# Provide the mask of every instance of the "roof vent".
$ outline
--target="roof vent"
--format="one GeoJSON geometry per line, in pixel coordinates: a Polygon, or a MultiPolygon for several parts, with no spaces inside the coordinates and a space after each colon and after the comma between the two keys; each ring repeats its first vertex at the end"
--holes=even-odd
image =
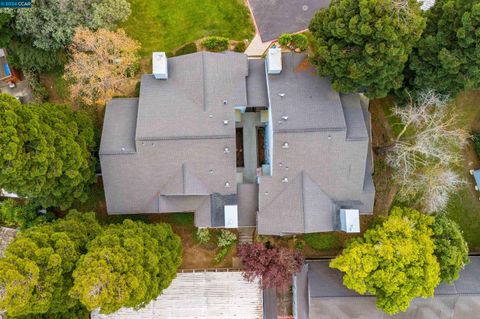
{"type": "Polygon", "coordinates": [[[330,140],[332,139],[332,136],[330,135],[329,134],[327,138],[330,140]]]}
{"type": "Polygon", "coordinates": [[[357,209],[340,209],[340,229],[345,232],[348,233],[359,233],[360,231],[359,210],[357,209]]]}
{"type": "Polygon", "coordinates": [[[228,188],[230,187],[230,184],[227,180],[225,183],[225,187],[228,188]]]}
{"type": "Polygon", "coordinates": [[[286,177],[282,178],[282,183],[288,183],[288,179],[289,178],[286,177]]]}
{"type": "Polygon", "coordinates": [[[153,70],[153,74],[156,79],[164,79],[164,80],[168,79],[168,72],[167,57],[165,53],[166,52],[153,52],[152,60],[153,70]]]}
{"type": "Polygon", "coordinates": [[[126,150],[125,146],[124,148],[123,146],[121,149],[122,152],[125,152],[126,150]]]}
{"type": "Polygon", "coordinates": [[[283,149],[288,149],[289,147],[289,143],[288,142],[284,142],[282,146],[283,149]]]}
{"type": "Polygon", "coordinates": [[[230,120],[224,120],[223,123],[224,125],[228,125],[229,121],[230,120]]]}
{"type": "Polygon", "coordinates": [[[285,95],[285,93],[279,93],[279,95],[282,99],[285,95]]]}
{"type": "Polygon", "coordinates": [[[267,60],[267,70],[268,74],[277,74],[281,73],[282,69],[282,63],[281,48],[279,47],[272,47],[268,49],[267,60]]]}
{"type": "Polygon", "coordinates": [[[282,120],[287,121],[289,117],[287,115],[283,115],[285,116],[282,116],[282,120]]]}
{"type": "Polygon", "coordinates": [[[223,100],[223,104],[226,105],[227,105],[227,100],[225,100],[227,99],[223,100]]]}
{"type": "Polygon", "coordinates": [[[227,147],[224,148],[224,153],[226,154],[230,153],[230,149],[227,147]]]}

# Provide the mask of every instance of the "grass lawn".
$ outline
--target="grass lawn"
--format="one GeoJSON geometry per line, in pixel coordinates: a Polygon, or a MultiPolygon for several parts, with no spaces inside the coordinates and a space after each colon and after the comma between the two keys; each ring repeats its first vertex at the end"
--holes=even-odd
{"type": "Polygon", "coordinates": [[[130,0],[132,13],[127,21],[120,26],[132,37],[140,42],[142,46],[140,54],[146,57],[154,51],[171,51],[184,44],[206,36],[214,35],[236,40],[249,39],[253,36],[254,30],[249,11],[241,0],[130,0]]]}

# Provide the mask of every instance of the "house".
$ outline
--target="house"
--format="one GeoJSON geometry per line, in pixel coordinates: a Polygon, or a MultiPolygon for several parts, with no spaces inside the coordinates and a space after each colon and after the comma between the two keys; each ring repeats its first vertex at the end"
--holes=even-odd
{"type": "Polygon", "coordinates": [[[123,308],[116,312],[108,315],[103,315],[96,311],[92,311],[91,319],[219,319],[263,319],[263,307],[262,292],[257,282],[249,282],[244,280],[242,273],[238,271],[228,272],[213,272],[201,271],[199,272],[179,273],[168,288],[156,299],[149,303],[144,307],[137,310],[130,308],[123,308]]]}
{"type": "Polygon", "coordinates": [[[296,319],[306,319],[310,318],[321,319],[341,319],[345,318],[370,319],[385,319],[389,318],[402,319],[449,319],[472,318],[472,314],[480,313],[480,256],[471,256],[471,261],[461,272],[458,280],[451,285],[441,284],[436,288],[434,298],[424,299],[420,298],[414,299],[406,312],[390,316],[377,309],[375,303],[375,296],[361,295],[347,288],[343,284],[342,272],[329,268],[329,260],[307,262],[302,270],[294,279],[294,304],[293,309],[296,319]]]}
{"type": "Polygon", "coordinates": [[[359,232],[359,214],[370,214],[373,209],[375,191],[372,179],[373,167],[371,149],[370,115],[367,109],[368,101],[358,94],[345,95],[334,92],[328,79],[318,77],[304,54],[283,54],[279,48],[271,48],[266,59],[248,59],[245,54],[231,52],[217,53],[201,52],[167,59],[164,53],[153,54],[154,74],[142,76],[139,98],[114,98],[107,104],[100,148],[100,158],[108,212],[112,214],[180,212],[194,212],[196,227],[257,227],[259,233],[277,235],[337,230],[359,232]]]}
{"type": "Polygon", "coordinates": [[[6,83],[15,83],[19,81],[20,81],[20,77],[17,71],[8,63],[7,58],[7,50],[4,48],[0,48],[0,81],[2,81],[6,83]]]}

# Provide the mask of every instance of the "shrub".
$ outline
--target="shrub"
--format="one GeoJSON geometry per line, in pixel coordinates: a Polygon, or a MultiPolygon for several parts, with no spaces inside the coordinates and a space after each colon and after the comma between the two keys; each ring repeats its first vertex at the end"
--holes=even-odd
{"type": "Polygon", "coordinates": [[[338,237],[334,234],[332,233],[312,233],[310,234],[306,234],[304,235],[304,239],[307,244],[307,245],[316,250],[326,250],[330,249],[337,248],[340,246],[340,241],[338,237]]]}
{"type": "Polygon", "coordinates": [[[222,229],[220,234],[217,239],[217,246],[219,249],[214,259],[214,263],[219,263],[224,260],[225,257],[228,253],[230,249],[237,240],[237,238],[236,234],[230,231],[223,229],[222,229]]]}
{"type": "Polygon", "coordinates": [[[195,236],[197,240],[200,244],[205,244],[210,241],[211,237],[210,232],[208,228],[197,228],[195,236]]]}
{"type": "Polygon", "coordinates": [[[278,41],[281,46],[288,46],[292,41],[292,36],[293,35],[284,33],[279,37],[278,41]]]}
{"type": "Polygon", "coordinates": [[[179,56],[193,53],[197,52],[197,47],[195,43],[191,42],[191,43],[186,44],[175,51],[175,56],[179,56]]]}
{"type": "Polygon", "coordinates": [[[214,52],[219,52],[224,51],[228,49],[228,39],[223,37],[220,37],[213,36],[206,38],[202,43],[202,45],[208,50],[214,52]]]}
{"type": "Polygon", "coordinates": [[[31,71],[25,71],[24,74],[25,79],[26,79],[30,86],[32,90],[33,100],[37,103],[41,103],[47,100],[49,96],[49,94],[47,90],[41,83],[38,77],[38,74],[31,71]]]}
{"type": "Polygon", "coordinates": [[[27,202],[23,203],[23,204],[13,199],[6,199],[0,203],[0,224],[9,227],[18,227],[24,229],[41,224],[47,221],[53,220],[54,218],[53,214],[43,214],[39,213],[39,208],[37,205],[27,202]]]}
{"type": "Polygon", "coordinates": [[[245,51],[246,50],[246,46],[245,42],[242,41],[242,42],[237,43],[234,48],[235,53],[236,52],[240,52],[241,53],[245,51]]]}
{"type": "Polygon", "coordinates": [[[306,50],[308,47],[308,38],[303,34],[294,34],[292,35],[292,39],[291,41],[294,46],[302,51],[306,50]]]}
{"type": "Polygon", "coordinates": [[[222,228],[220,235],[217,240],[217,246],[220,248],[233,246],[232,245],[236,242],[237,238],[236,234],[230,231],[223,229],[222,228]]]}

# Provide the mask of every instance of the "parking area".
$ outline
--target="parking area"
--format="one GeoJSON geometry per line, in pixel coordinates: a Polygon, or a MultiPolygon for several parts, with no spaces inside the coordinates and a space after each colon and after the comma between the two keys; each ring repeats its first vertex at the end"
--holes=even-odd
{"type": "Polygon", "coordinates": [[[311,19],[320,8],[328,7],[330,0],[249,0],[249,4],[254,16],[256,26],[261,37],[262,42],[270,41],[278,38],[283,33],[295,33],[307,29],[311,19]]]}

